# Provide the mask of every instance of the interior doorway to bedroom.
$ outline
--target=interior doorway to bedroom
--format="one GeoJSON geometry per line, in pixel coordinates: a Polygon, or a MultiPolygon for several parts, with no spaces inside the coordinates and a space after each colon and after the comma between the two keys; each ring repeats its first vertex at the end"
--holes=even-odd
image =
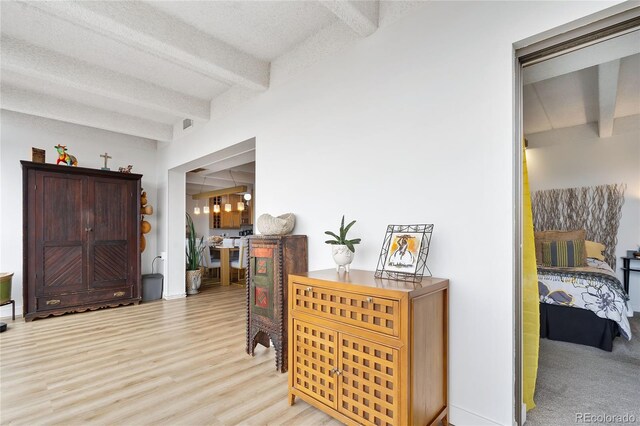
{"type": "Polygon", "coordinates": [[[516,176],[522,202],[516,212],[516,231],[523,248],[516,257],[517,275],[521,279],[517,301],[523,311],[516,336],[520,338],[522,398],[515,398],[524,402],[529,410],[519,421],[541,425],[638,421],[640,416],[636,401],[640,391],[637,370],[640,352],[640,277],[631,273],[625,285],[624,257],[639,249],[640,235],[640,20],[637,8],[608,16],[605,22],[576,31],[573,39],[564,34],[562,40],[548,41],[518,52],[517,88],[521,90],[517,107],[520,127],[515,131],[516,141],[525,140],[526,150],[518,151],[516,176]]]}

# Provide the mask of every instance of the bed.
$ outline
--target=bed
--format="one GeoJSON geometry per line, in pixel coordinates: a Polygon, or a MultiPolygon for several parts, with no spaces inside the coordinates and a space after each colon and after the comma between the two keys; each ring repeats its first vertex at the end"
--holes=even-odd
{"type": "Polygon", "coordinates": [[[611,268],[605,261],[587,257],[585,267],[564,267],[538,266],[538,283],[540,298],[540,337],[597,347],[606,351],[612,351],[614,338],[619,335],[629,340],[632,338],[628,318],[633,316],[627,293],[611,268]]]}
{"type": "Polygon", "coordinates": [[[592,346],[611,352],[615,336],[632,339],[628,318],[633,315],[628,296],[615,274],[617,237],[624,201],[625,184],[606,184],[586,187],[551,189],[532,192],[532,209],[540,302],[540,337],[592,346]]]}

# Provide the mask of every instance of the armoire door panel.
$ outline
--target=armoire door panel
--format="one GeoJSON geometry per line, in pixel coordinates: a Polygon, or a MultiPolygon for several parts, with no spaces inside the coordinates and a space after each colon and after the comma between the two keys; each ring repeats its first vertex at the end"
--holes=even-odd
{"type": "Polygon", "coordinates": [[[41,271],[36,277],[37,294],[43,295],[86,290],[85,259],[84,243],[86,238],[83,199],[86,189],[86,178],[79,176],[69,176],[56,173],[43,173],[38,175],[35,181],[36,192],[35,243],[36,253],[40,254],[35,260],[36,271],[41,271]]]}
{"type": "Polygon", "coordinates": [[[67,246],[45,246],[43,249],[43,271],[41,291],[42,295],[51,294],[58,294],[62,292],[84,290],[85,288],[83,281],[83,247],[80,245],[71,245],[67,246]]]}
{"type": "Polygon", "coordinates": [[[61,176],[57,174],[42,174],[37,185],[40,204],[36,210],[42,214],[37,231],[38,237],[45,242],[68,242],[73,241],[82,242],[84,228],[83,207],[82,199],[86,180],[82,177],[75,177],[61,176]]]}
{"type": "Polygon", "coordinates": [[[132,213],[133,202],[130,182],[124,181],[118,181],[103,179],[94,179],[90,188],[89,202],[93,213],[91,226],[92,230],[89,234],[89,288],[122,287],[129,285],[129,270],[128,259],[130,255],[131,243],[126,237],[131,233],[130,229],[135,212],[132,213]]]}
{"type": "Polygon", "coordinates": [[[94,244],[93,282],[92,287],[101,287],[105,286],[114,287],[126,285],[128,266],[127,252],[128,246],[128,242],[124,241],[123,242],[106,244],[94,244]]]}
{"type": "Polygon", "coordinates": [[[93,240],[97,242],[102,241],[127,240],[127,226],[131,216],[130,211],[130,194],[128,182],[106,181],[95,179],[93,186],[93,240]]]}

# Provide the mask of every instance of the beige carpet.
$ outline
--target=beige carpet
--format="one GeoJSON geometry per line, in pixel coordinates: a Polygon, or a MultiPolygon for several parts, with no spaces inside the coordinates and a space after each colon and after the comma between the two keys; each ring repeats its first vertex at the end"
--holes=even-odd
{"type": "Polygon", "coordinates": [[[574,344],[541,339],[540,346],[539,370],[535,396],[536,408],[528,412],[526,425],[535,425],[604,424],[619,424],[623,423],[640,424],[640,314],[636,313],[630,320],[633,337],[630,342],[620,336],[615,339],[613,351],[608,352],[595,348],[574,344]],[[629,419],[611,417],[607,418],[603,416],[625,416],[629,419]],[[579,413],[584,413],[582,423],[578,417],[579,413]],[[593,416],[590,422],[586,420],[589,415],[593,416]],[[634,416],[635,420],[630,420],[627,416],[634,416]]]}

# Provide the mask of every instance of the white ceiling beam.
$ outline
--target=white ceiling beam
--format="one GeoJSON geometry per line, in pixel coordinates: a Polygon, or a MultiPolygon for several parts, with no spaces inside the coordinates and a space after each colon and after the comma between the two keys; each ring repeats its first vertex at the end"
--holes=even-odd
{"type": "Polygon", "coordinates": [[[52,96],[39,94],[34,92],[6,85],[2,85],[0,99],[0,107],[7,110],[53,119],[96,128],[161,141],[171,141],[173,134],[172,126],[101,109],[74,102],[60,99],[52,96]]]}
{"type": "Polygon", "coordinates": [[[246,183],[255,183],[255,174],[251,173],[232,171],[232,176],[230,175],[229,170],[225,170],[227,171],[223,171],[212,173],[202,172],[202,174],[208,177],[220,179],[227,180],[231,182],[246,183]]]}
{"type": "Polygon", "coordinates": [[[620,63],[620,58],[613,61],[598,65],[598,84],[599,106],[599,120],[598,122],[600,138],[607,138],[612,136],[613,132],[619,77],[620,63]]]}
{"type": "Polygon", "coordinates": [[[239,85],[256,90],[265,90],[269,84],[269,63],[245,53],[177,19],[141,2],[119,2],[99,1],[67,2],[47,1],[45,2],[28,2],[29,5],[82,26],[139,49],[216,79],[239,85]]]}
{"type": "Polygon", "coordinates": [[[241,172],[243,172],[255,174],[255,163],[249,163],[241,165],[232,168],[231,170],[235,173],[236,171],[241,172]]]}
{"type": "Polygon", "coordinates": [[[234,155],[215,162],[208,165],[200,166],[207,170],[200,172],[200,174],[210,174],[234,168],[244,164],[250,163],[255,161],[255,149],[244,152],[237,155],[234,155]]]}
{"type": "Polygon", "coordinates": [[[186,192],[188,195],[192,195],[207,191],[212,191],[217,189],[221,189],[221,187],[214,186],[210,185],[206,185],[202,186],[201,184],[189,183],[187,181],[186,186],[186,192]]]}
{"type": "Polygon", "coordinates": [[[328,9],[355,32],[362,37],[366,37],[374,33],[378,29],[379,1],[363,1],[341,0],[320,0],[320,3],[328,9]]]}
{"type": "Polygon", "coordinates": [[[10,70],[27,77],[32,77],[92,94],[124,102],[141,107],[170,114],[178,119],[189,118],[202,121],[208,121],[210,117],[210,101],[194,98],[175,91],[145,82],[145,81],[99,67],[31,45],[3,35],[1,40],[2,52],[2,69],[10,70]]]}
{"type": "Polygon", "coordinates": [[[524,85],[530,84],[601,64],[619,59],[639,53],[640,53],[640,31],[635,31],[630,33],[571,52],[571,54],[567,54],[552,58],[527,67],[523,71],[523,81],[524,85]]]}
{"type": "MultiPolygon", "coordinates": [[[[190,184],[199,185],[203,185],[203,182],[205,187],[227,188],[236,186],[230,181],[208,177],[198,176],[197,174],[189,173],[186,176],[186,183],[190,184]]],[[[252,183],[251,181],[247,183],[252,183]]]]}

